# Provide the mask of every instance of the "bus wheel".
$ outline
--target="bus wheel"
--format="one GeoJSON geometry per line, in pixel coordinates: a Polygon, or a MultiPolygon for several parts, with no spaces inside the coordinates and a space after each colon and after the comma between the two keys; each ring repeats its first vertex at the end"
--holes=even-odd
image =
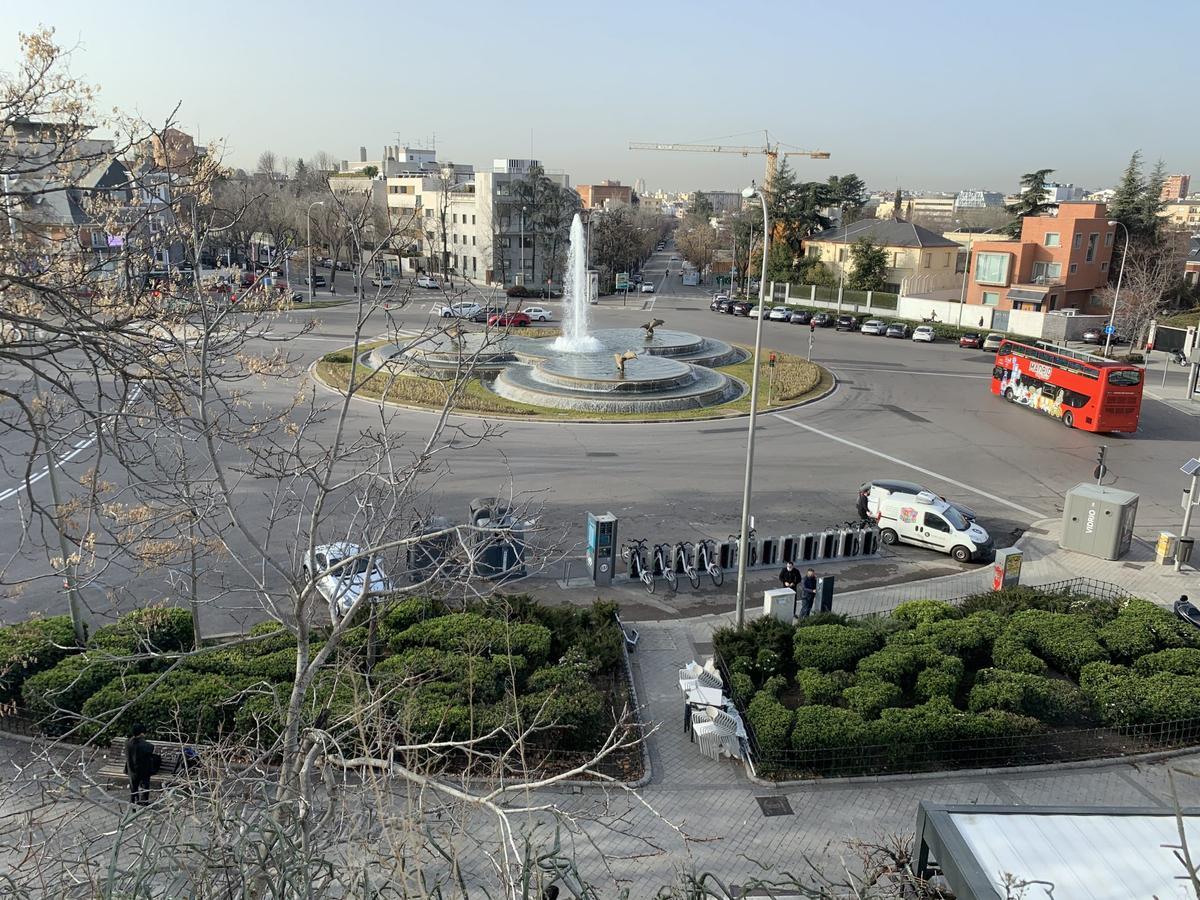
{"type": "Polygon", "coordinates": [[[1062,417],[1062,424],[1068,428],[1073,428],[1073,414],[1069,411],[1065,411],[1062,417]]]}
{"type": "Polygon", "coordinates": [[[880,533],[880,538],[883,544],[888,545],[894,545],[898,543],[898,536],[897,532],[891,529],[883,529],[880,533]]]}
{"type": "Polygon", "coordinates": [[[1013,392],[1011,388],[1005,388],[1003,396],[1006,401],[1013,402],[1013,392]]]}

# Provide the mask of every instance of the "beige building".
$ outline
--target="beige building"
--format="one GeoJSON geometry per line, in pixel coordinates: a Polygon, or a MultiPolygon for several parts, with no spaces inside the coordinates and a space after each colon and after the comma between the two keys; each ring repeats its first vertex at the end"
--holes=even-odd
{"type": "Polygon", "coordinates": [[[1200,200],[1179,199],[1166,203],[1160,215],[1165,218],[1172,227],[1189,229],[1194,233],[1200,232],[1200,200]]]}
{"type": "Polygon", "coordinates": [[[907,292],[914,293],[946,289],[958,283],[957,268],[959,244],[915,223],[891,220],[865,219],[843,227],[828,229],[803,242],[805,253],[810,258],[819,259],[836,278],[846,278],[853,272],[851,249],[859,239],[868,238],[888,254],[889,267],[887,272],[885,290],[897,293],[904,287],[907,292]]]}

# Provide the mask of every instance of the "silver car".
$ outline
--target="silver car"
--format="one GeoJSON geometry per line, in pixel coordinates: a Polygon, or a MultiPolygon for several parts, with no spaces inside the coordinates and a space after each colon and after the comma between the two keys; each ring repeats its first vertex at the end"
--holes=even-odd
{"type": "Polygon", "coordinates": [[[314,582],[318,591],[329,604],[331,621],[337,623],[364,594],[381,594],[391,590],[391,585],[377,560],[368,555],[357,545],[345,541],[315,547],[311,555],[306,552],[303,564],[303,572],[306,579],[314,582]]]}
{"type": "Polygon", "coordinates": [[[768,315],[769,320],[789,322],[793,312],[792,308],[782,305],[773,307],[770,311],[768,315]]]}
{"type": "Polygon", "coordinates": [[[887,324],[879,320],[871,319],[863,323],[860,329],[860,333],[864,334],[882,336],[886,334],[887,328],[887,324]]]}

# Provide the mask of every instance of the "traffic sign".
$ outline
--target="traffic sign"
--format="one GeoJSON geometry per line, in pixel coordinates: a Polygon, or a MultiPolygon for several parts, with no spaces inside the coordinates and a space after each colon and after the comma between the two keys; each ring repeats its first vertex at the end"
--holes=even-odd
{"type": "Polygon", "coordinates": [[[1116,333],[1116,327],[1112,324],[1107,324],[1104,329],[1105,334],[1112,335],[1116,333]]]}
{"type": "Polygon", "coordinates": [[[615,280],[615,287],[617,291],[628,290],[629,286],[629,273],[625,272],[616,273],[615,280]]]}

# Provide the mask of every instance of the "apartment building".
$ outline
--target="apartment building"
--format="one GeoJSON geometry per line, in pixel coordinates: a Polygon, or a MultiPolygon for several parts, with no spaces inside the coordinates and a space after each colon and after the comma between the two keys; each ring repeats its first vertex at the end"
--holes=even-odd
{"type": "Polygon", "coordinates": [[[842,227],[828,229],[804,241],[804,251],[808,257],[819,259],[836,278],[848,277],[853,271],[851,251],[858,239],[867,238],[887,253],[889,262],[885,290],[898,293],[904,284],[910,293],[944,289],[954,285],[959,244],[912,222],[890,220],[864,219],[842,227]]]}
{"type": "Polygon", "coordinates": [[[967,303],[1007,310],[1051,311],[1072,308],[1082,313],[1102,311],[1096,294],[1108,283],[1116,228],[1109,225],[1106,204],[1087,201],[1061,202],[1054,214],[1024,217],[1020,239],[976,241],[968,265],[967,303]]]}
{"type": "Polygon", "coordinates": [[[619,180],[604,180],[598,184],[592,185],[578,185],[575,189],[580,196],[583,208],[588,209],[602,209],[608,204],[618,204],[631,205],[633,201],[633,189],[629,186],[622,185],[619,180]]]}
{"type": "Polygon", "coordinates": [[[1004,196],[1001,192],[981,190],[962,190],[956,194],[954,206],[956,211],[971,209],[983,209],[1002,208],[1004,204],[1004,196]]]}
{"type": "Polygon", "coordinates": [[[1200,200],[1177,199],[1166,203],[1160,213],[1170,227],[1189,230],[1193,233],[1200,233],[1200,200]]]}
{"type": "Polygon", "coordinates": [[[1167,201],[1182,199],[1188,196],[1190,185],[1190,175],[1184,174],[1172,174],[1165,179],[1161,192],[1160,199],[1167,201]]]}

